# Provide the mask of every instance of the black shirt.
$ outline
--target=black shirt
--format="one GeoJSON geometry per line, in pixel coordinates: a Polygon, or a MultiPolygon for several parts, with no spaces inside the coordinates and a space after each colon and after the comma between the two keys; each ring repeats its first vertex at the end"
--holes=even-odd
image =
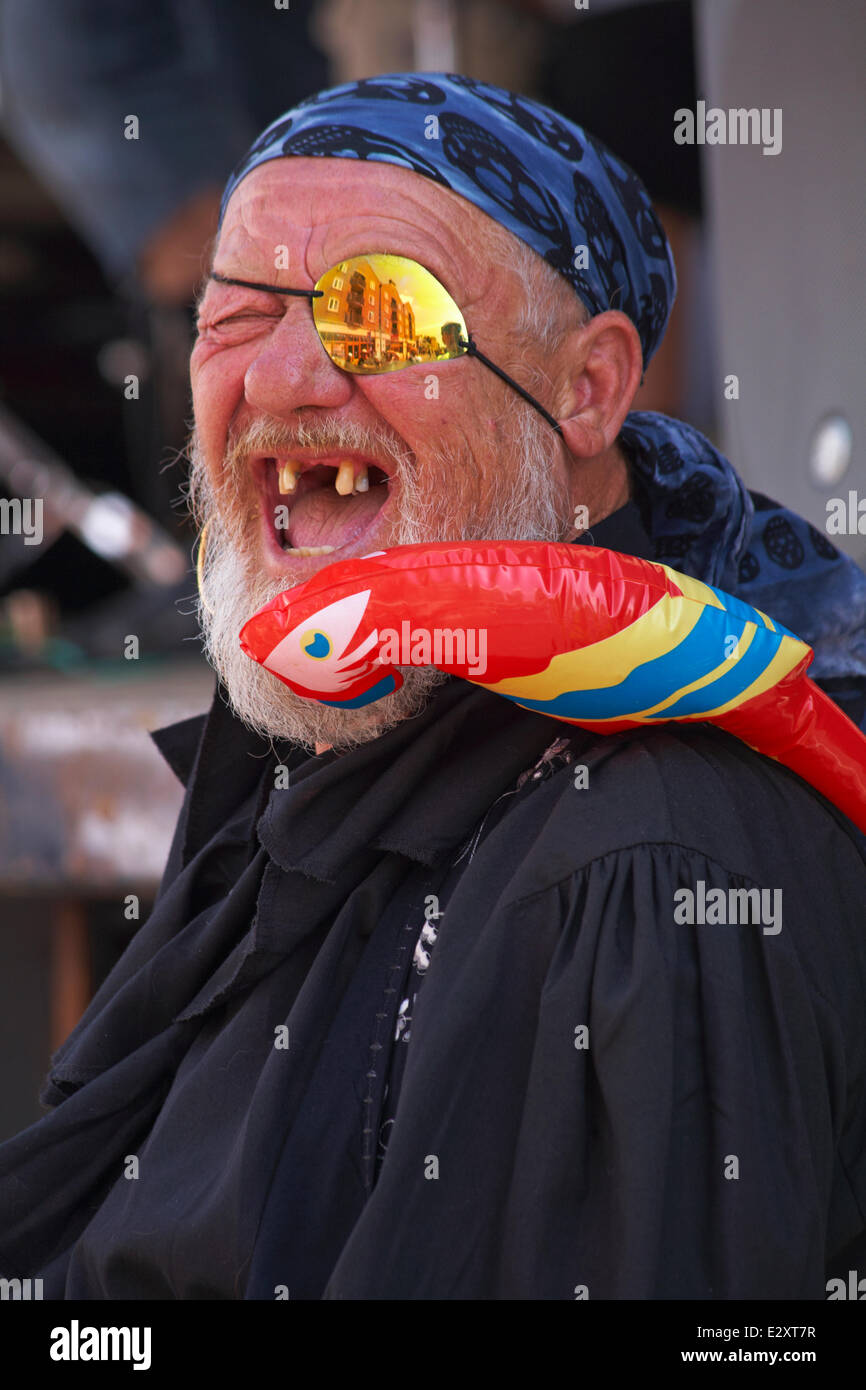
{"type": "MultiPolygon", "coordinates": [[[[189,787],[156,908],[56,1057],[45,1093],[51,1114],[0,1148],[0,1266],[7,1277],[43,1276],[46,1298],[542,1298],[825,1298],[825,1280],[866,1255],[866,954],[864,841],[845,819],[794,775],[708,725],[675,726],[598,738],[454,680],[447,681],[420,715],[351,753],[316,756],[269,746],[234,720],[218,695],[206,720],[188,721],[159,740],[189,787]],[[752,888],[777,915],[739,924],[677,918],[683,889],[696,904],[752,888]],[[425,928],[430,963],[420,973],[410,962],[425,928]],[[402,1042],[401,1004],[412,997],[409,1044],[402,1042]],[[288,768],[288,786],[274,786],[277,762],[288,768]]],[[[593,530],[595,543],[614,545],[614,519],[593,530]]]]}

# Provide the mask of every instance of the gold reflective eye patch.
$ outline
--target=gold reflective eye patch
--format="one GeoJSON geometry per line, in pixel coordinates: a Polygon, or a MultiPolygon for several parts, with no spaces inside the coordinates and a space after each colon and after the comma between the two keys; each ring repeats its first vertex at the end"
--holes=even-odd
{"type": "Polygon", "coordinates": [[[313,317],[320,339],[333,362],[345,370],[358,373],[379,373],[395,371],[414,365],[434,363],[463,355],[468,351],[468,334],[462,313],[450,295],[428,270],[408,258],[380,253],[350,258],[325,272],[316,285],[317,296],[313,301],[313,317]]]}

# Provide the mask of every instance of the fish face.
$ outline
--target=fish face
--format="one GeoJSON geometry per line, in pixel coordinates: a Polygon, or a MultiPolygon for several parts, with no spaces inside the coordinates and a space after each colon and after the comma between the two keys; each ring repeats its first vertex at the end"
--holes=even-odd
{"type": "Polygon", "coordinates": [[[278,599],[255,615],[241,631],[241,644],[245,652],[299,694],[333,704],[357,705],[369,702],[362,697],[376,688],[375,698],[398,688],[402,681],[399,674],[379,661],[378,630],[364,620],[372,590],[366,589],[317,608],[303,602],[286,605],[278,599]],[[283,636],[278,635],[291,620],[294,624],[283,636]]]}

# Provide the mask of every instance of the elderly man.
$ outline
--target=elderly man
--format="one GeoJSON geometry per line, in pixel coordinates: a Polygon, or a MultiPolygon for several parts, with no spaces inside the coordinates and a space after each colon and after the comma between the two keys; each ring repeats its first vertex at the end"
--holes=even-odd
{"type": "Polygon", "coordinates": [[[296,696],[240,651],[238,631],[263,602],[337,560],[405,543],[465,538],[576,540],[659,560],[745,595],[816,645],[818,673],[855,715],[863,686],[862,610],[865,578],[795,516],[747,490],[705,439],[668,418],[628,413],[645,364],[662,334],[674,287],[668,250],[642,187],[613,155],[545,108],[463,77],[392,75],[320,93],[268,129],[229,182],[193,354],[193,498],[203,525],[201,581],[204,635],[221,683],[210,713],[158,736],[188,790],[158,904],[54,1062],[44,1095],[52,1113],[0,1150],[2,1273],[43,1277],[47,1297],[188,1299],[819,1298],[866,1250],[866,1070],[863,840],[842,815],[797,777],[704,723],[600,737],[558,724],[456,679],[409,668],[402,690],[366,707],[339,709],[296,696]],[[327,318],[374,331],[384,295],[420,323],[426,294],[443,294],[475,349],[446,355],[405,327],[365,360],[327,318]],[[778,897],[771,925],[677,918],[674,894],[755,887],[778,897]]]}

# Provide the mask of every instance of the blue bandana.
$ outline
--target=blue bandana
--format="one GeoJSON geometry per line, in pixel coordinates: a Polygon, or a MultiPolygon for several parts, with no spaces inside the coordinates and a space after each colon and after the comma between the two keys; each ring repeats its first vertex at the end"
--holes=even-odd
{"type": "MultiPolygon", "coordinates": [[[[415,171],[467,199],[528,244],[563,275],[592,314],[619,308],[637,325],[646,366],[662,337],[677,287],[671,252],[642,183],[621,160],[578,126],[532,100],[461,75],[403,73],[372,77],[323,91],[288,111],[263,133],[231,175],[223,195],[220,222],[234,188],[256,166],[282,156],[344,157],[390,163],[415,171]]],[[[626,419],[620,437],[632,461],[643,517],[657,560],[740,596],[799,635],[816,649],[811,673],[866,730],[866,575],[822,534],[796,514],[760,494],[749,492],[730,464],[696,429],[659,414],[632,412],[626,419]]]]}
{"type": "Polygon", "coordinates": [[[285,156],[345,157],[395,164],[427,177],[468,200],[529,245],[563,275],[592,314],[621,309],[637,326],[646,367],[663,334],[676,292],[674,265],[667,241],[642,182],[619,158],[578,126],[532,100],[462,75],[434,73],[375,76],[323,91],[294,107],[265,130],[230,176],[222,200],[220,223],[233,190],[252,169],[267,161],[285,156]]]}
{"type": "Polygon", "coordinates": [[[632,412],[625,419],[620,438],[633,464],[636,497],[656,560],[740,597],[786,626],[814,648],[815,656],[809,672],[866,731],[866,574],[803,518],[760,493],[748,490],[728,460],[698,431],[687,424],[656,413],[632,412]]]}

